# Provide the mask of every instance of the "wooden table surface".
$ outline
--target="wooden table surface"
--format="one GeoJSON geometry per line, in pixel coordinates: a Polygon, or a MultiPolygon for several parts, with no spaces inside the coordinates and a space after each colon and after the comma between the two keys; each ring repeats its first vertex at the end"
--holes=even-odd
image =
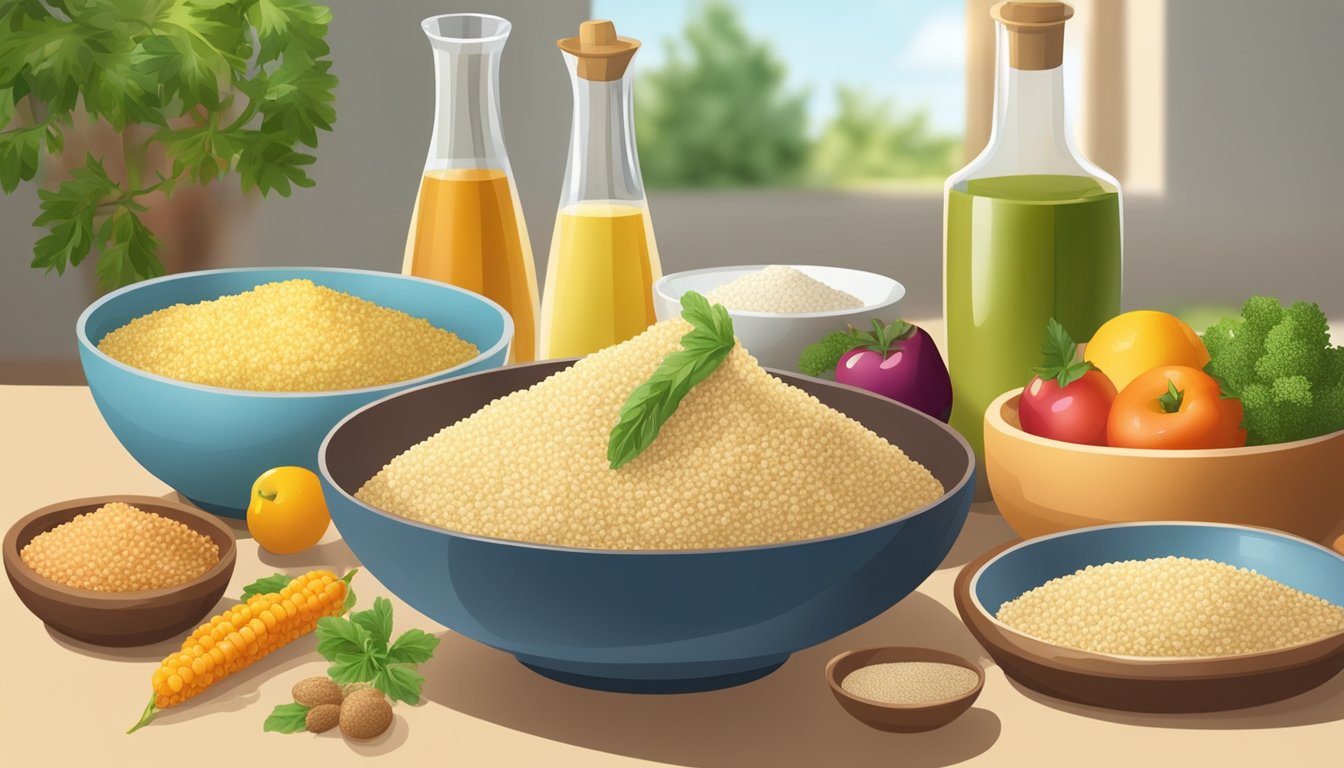
{"type": "MultiPolygon", "coordinates": [[[[425,700],[418,706],[397,705],[393,729],[375,742],[356,746],[337,735],[263,733],[261,724],[274,705],[287,702],[293,682],[326,669],[310,636],[293,643],[131,736],[123,735],[144,707],[152,670],[177,641],[133,649],[98,649],[54,634],[26,610],[9,587],[0,589],[0,728],[5,744],[0,760],[11,766],[186,766],[357,765],[376,755],[393,765],[605,766],[651,764],[710,766],[1116,766],[1153,765],[1290,766],[1335,765],[1344,743],[1344,674],[1295,699],[1237,712],[1186,716],[1154,716],[1116,712],[1060,702],[1022,688],[1006,679],[959,621],[951,597],[957,568],[991,546],[1014,537],[990,504],[977,504],[952,553],[919,590],[873,621],[820,646],[796,654],[777,672],[755,683],[725,691],[675,696],[619,695],[575,689],[541,678],[505,655],[446,630],[394,598],[365,570],[354,582],[362,606],[381,594],[394,600],[397,631],[417,626],[443,639],[433,659],[419,670],[426,675],[425,700]],[[821,674],[827,659],[848,648],[889,644],[934,646],[981,660],[988,680],[974,709],[946,728],[924,734],[894,735],[871,730],[848,717],[832,699],[821,674]]],[[[4,493],[2,520],[6,529],[16,518],[50,502],[99,494],[168,494],[170,490],[136,464],[104,425],[85,387],[0,387],[0,463],[4,493]]],[[[333,528],[318,547],[290,558],[260,553],[243,528],[237,528],[239,552],[229,596],[259,576],[317,566],[341,571],[358,564],[333,528]]]]}

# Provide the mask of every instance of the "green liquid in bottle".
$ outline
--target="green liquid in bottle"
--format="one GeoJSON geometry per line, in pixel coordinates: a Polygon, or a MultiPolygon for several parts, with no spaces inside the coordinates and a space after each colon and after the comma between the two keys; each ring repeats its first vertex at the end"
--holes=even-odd
{"type": "Polygon", "coordinates": [[[1119,313],[1121,292],[1121,244],[1119,198],[1115,188],[1091,177],[1058,175],[1024,175],[969,180],[965,191],[951,190],[948,195],[945,272],[947,351],[954,396],[950,424],[967,438],[983,465],[983,416],[988,405],[1004,391],[1026,385],[1041,360],[1041,345],[1048,318],[1055,317],[1079,344],[1085,343],[1102,323],[1119,313]]]}

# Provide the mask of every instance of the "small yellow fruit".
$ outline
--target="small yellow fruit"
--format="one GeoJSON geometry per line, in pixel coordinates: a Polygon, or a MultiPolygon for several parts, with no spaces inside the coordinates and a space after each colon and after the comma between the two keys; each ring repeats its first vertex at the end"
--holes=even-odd
{"type": "Polygon", "coordinates": [[[1118,315],[1102,325],[1088,342],[1085,349],[1085,359],[1101,370],[1120,392],[1139,375],[1159,366],[1186,366],[1201,370],[1211,358],[1197,334],[1184,322],[1169,313],[1150,310],[1137,310],[1118,315]]]}
{"type": "Polygon", "coordinates": [[[330,522],[330,517],[317,476],[308,469],[300,467],[279,467],[264,472],[253,485],[247,515],[248,530],[261,547],[275,554],[293,554],[315,545],[325,533],[330,522]]]}

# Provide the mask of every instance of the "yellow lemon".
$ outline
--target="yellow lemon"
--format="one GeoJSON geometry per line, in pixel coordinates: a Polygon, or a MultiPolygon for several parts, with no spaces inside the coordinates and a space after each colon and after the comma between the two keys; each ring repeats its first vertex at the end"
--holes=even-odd
{"type": "Polygon", "coordinates": [[[1118,390],[1122,390],[1138,376],[1156,367],[1176,365],[1202,369],[1210,357],[1202,341],[1188,325],[1173,315],[1164,312],[1149,310],[1138,310],[1121,314],[1104,323],[1096,332],[1086,346],[1084,358],[1104,372],[1118,390]]]}

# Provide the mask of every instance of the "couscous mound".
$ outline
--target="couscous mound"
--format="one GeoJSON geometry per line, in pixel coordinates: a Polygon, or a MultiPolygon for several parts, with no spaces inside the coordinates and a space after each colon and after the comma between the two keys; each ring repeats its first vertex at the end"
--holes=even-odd
{"type": "Polygon", "coordinates": [[[1047,582],[1000,606],[997,619],[1019,631],[1055,644],[1103,654],[1145,657],[1217,657],[1269,651],[1309,642],[1344,630],[1344,609],[1316,596],[1307,594],[1250,570],[1213,560],[1172,557],[1125,561],[1089,567],[1047,582]]]}
{"type": "Polygon", "coordinates": [[[193,304],[176,304],[140,317],[107,334],[97,345],[102,352],[121,363],[175,380],[238,390],[281,392],[331,391],[384,385],[412,379],[459,365],[479,355],[476,346],[424,320],[300,278],[263,284],[242,293],[193,304]]]}
{"type": "Polygon", "coordinates": [[[945,491],[933,474],[869,429],[767,373],[739,344],[710,377],[690,391],[645,452],[617,470],[607,465],[608,438],[626,399],[680,343],[691,324],[678,318],[656,324],[635,338],[589,356],[532,387],[503,397],[397,456],[358,491],[359,500],[392,513],[460,532],[518,541],[584,548],[628,550],[674,550],[747,546],[820,538],[861,529],[900,517],[938,499],[945,491]]]}

